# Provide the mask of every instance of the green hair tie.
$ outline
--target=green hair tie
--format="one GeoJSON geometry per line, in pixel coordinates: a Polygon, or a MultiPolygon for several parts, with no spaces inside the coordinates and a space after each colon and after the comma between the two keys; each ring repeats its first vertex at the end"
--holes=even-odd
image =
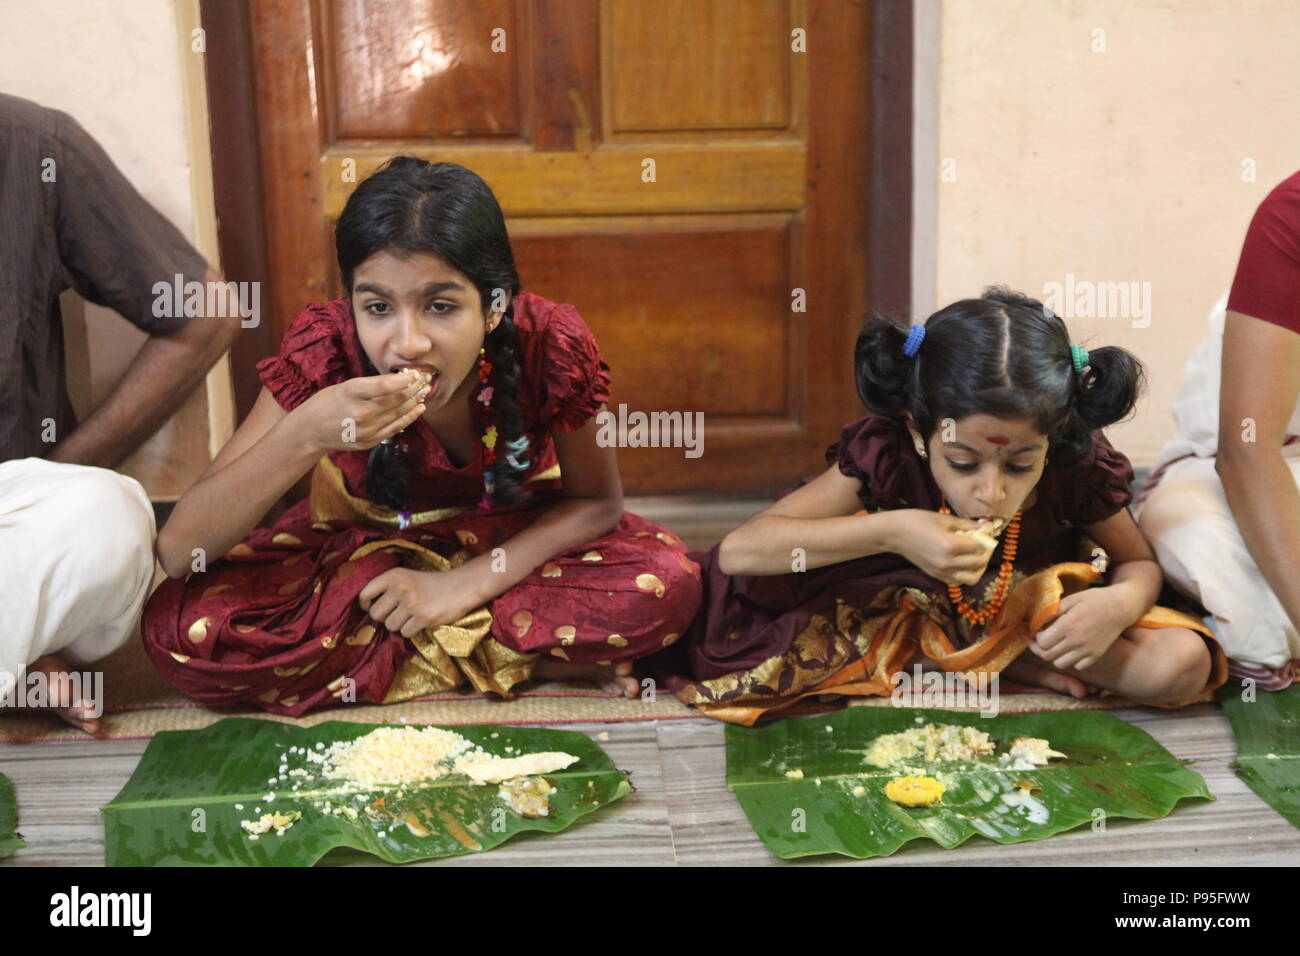
{"type": "Polygon", "coordinates": [[[1076,373],[1081,372],[1089,363],[1089,351],[1081,346],[1071,344],[1070,348],[1073,366],[1076,373]]]}

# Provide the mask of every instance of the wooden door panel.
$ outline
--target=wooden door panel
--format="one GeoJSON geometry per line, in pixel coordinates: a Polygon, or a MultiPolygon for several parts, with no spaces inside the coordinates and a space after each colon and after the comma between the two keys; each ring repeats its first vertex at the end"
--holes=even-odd
{"type": "Polygon", "coordinates": [[[694,3],[664,3],[659,0],[623,0],[605,5],[602,57],[608,91],[606,125],[612,137],[620,133],[731,130],[789,130],[795,113],[790,51],[791,4],[782,0],[712,0],[694,3]]]}
{"type": "Polygon", "coordinates": [[[397,3],[375,3],[371,0],[333,0],[320,6],[321,53],[329,94],[330,141],[408,141],[414,138],[519,136],[521,129],[519,46],[511,40],[520,36],[516,4],[510,0],[414,0],[397,3]],[[498,51],[485,41],[497,29],[505,31],[498,51]]]}
{"type": "Polygon", "coordinates": [[[275,285],[268,296],[280,332],[305,301],[341,293],[328,234],[355,184],[398,152],[466,165],[489,182],[505,211],[525,288],[579,307],[615,372],[615,401],[636,410],[705,413],[705,456],[685,462],[676,449],[623,449],[619,455],[628,491],[772,489],[822,465],[820,451],[856,409],[848,358],[865,293],[866,7],[832,0],[493,0],[489,3],[418,0],[253,0],[269,242],[275,285]],[[808,54],[790,49],[793,29],[805,30],[808,54]],[[496,28],[505,29],[505,52],[491,51],[496,28]]]}
{"type": "Polygon", "coordinates": [[[789,340],[799,332],[788,305],[790,221],[763,215],[746,227],[691,217],[696,226],[650,229],[633,219],[623,231],[535,234],[519,228],[513,231],[517,261],[530,289],[557,301],[573,301],[581,294],[587,319],[614,370],[614,403],[626,402],[630,408],[704,412],[711,430],[726,428],[723,418],[791,419],[789,380],[794,370],[780,358],[790,355],[789,340]]]}

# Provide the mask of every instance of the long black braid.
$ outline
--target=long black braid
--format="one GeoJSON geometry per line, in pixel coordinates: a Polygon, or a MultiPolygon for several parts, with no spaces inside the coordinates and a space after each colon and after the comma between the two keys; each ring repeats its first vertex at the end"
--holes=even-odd
{"type": "Polygon", "coordinates": [[[531,446],[513,455],[509,454],[511,445],[520,446],[518,440],[525,435],[517,400],[521,372],[518,351],[518,333],[513,321],[513,303],[502,319],[487,337],[485,343],[485,358],[492,364],[491,382],[493,389],[491,407],[498,434],[495,459],[491,466],[493,481],[493,497],[496,502],[508,506],[525,503],[530,496],[522,485],[534,451],[531,446]]]}
{"type": "MultiPolygon", "coordinates": [[[[400,512],[406,510],[410,502],[410,470],[406,448],[399,435],[383,441],[373,447],[368,457],[365,482],[368,493],[374,502],[400,512]]],[[[379,374],[367,357],[366,362],[368,374],[379,374]]]]}

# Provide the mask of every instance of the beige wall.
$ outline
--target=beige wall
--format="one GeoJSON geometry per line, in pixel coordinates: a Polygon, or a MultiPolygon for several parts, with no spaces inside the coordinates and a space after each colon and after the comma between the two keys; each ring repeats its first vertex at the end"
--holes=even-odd
{"type": "MultiPolygon", "coordinates": [[[[1066,318],[1076,342],[1089,346],[1113,343],[1133,350],[1148,366],[1152,386],[1135,419],[1110,429],[1110,438],[1139,465],[1150,464],[1172,430],[1171,401],[1181,382],[1184,360],[1202,338],[1209,309],[1231,281],[1244,232],[1255,207],[1273,185],[1300,168],[1300,3],[1287,0],[921,0],[919,41],[937,33],[937,81],[917,106],[918,124],[934,123],[930,154],[917,156],[919,208],[925,210],[926,190],[933,190],[934,212],[917,218],[919,270],[934,268],[932,300],[942,306],[996,281],[1041,298],[1048,282],[1065,282],[1067,274],[1093,283],[1131,281],[1150,284],[1149,326],[1141,316],[1066,318]],[[1256,181],[1242,181],[1251,163],[1256,181]]],[[[918,50],[921,63],[936,51],[918,50]]]]}
{"type": "MultiPolygon", "coordinates": [[[[1169,410],[1187,356],[1203,334],[1206,312],[1230,282],[1246,223],[1267,189],[1300,166],[1300,3],[1291,0],[918,0],[916,303],[927,310],[999,281],[1040,297],[1050,281],[1150,283],[1150,325],[1139,316],[1066,317],[1077,342],[1129,347],[1148,364],[1152,387],[1135,420],[1112,428],[1111,437],[1139,464],[1149,464],[1173,429],[1169,410]],[[1242,181],[1246,162],[1253,163],[1255,181],[1242,181]]],[[[139,190],[215,261],[201,60],[183,41],[197,20],[196,0],[143,0],[109,4],[96,0],[0,0],[0,89],[68,110],[96,137],[139,190]]],[[[87,333],[93,361],[79,407],[98,402],[113,384],[141,338],[119,318],[91,307],[87,333]]],[[[163,497],[185,482],[156,474],[180,427],[174,422],[146,455],[126,467],[163,497]]],[[[207,411],[201,404],[187,429],[206,428],[207,411]]]]}
{"type": "MultiPolygon", "coordinates": [[[[189,50],[189,30],[197,24],[197,0],[132,0],[128,3],[106,3],[101,0],[0,0],[0,90],[66,111],[93,135],[136,189],[159,210],[215,265],[216,255],[202,55],[189,50]]],[[[113,312],[81,301],[71,292],[64,297],[69,351],[69,390],[82,417],[108,395],[146,336],[113,312]]],[[[209,389],[192,397],[154,439],[119,469],[138,478],[155,498],[175,497],[204,466],[214,430],[206,394],[228,390],[229,371],[223,363],[209,378],[209,389]]]]}

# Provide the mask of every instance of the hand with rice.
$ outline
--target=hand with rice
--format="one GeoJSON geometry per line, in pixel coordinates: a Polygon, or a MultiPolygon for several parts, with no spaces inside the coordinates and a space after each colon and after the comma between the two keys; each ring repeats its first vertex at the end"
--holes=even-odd
{"type": "Polygon", "coordinates": [[[948,584],[974,585],[981,579],[997,546],[997,536],[1005,526],[1001,519],[977,520],[941,514],[920,509],[904,509],[881,514],[888,517],[894,526],[892,550],[935,578],[948,584]]]}

